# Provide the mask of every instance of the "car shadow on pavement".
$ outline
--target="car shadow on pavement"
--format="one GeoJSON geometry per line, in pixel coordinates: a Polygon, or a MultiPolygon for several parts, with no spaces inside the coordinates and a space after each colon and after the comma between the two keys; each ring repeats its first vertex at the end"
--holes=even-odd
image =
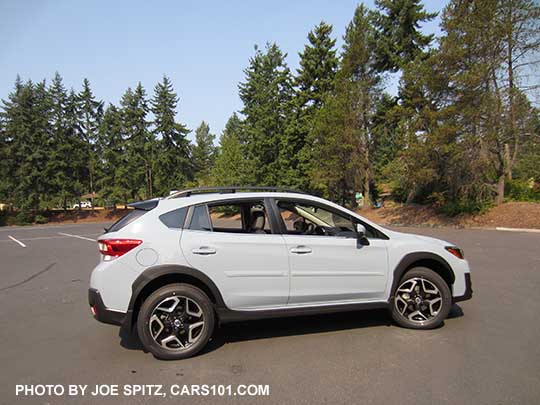
{"type": "Polygon", "coordinates": [[[212,339],[201,354],[212,351],[228,343],[271,338],[321,333],[381,326],[389,326],[393,323],[386,309],[372,310],[326,314],[249,321],[226,324],[216,330],[212,339]]]}
{"type": "MultiPolygon", "coordinates": [[[[228,343],[238,342],[262,339],[339,331],[382,326],[390,326],[394,324],[387,310],[383,309],[360,311],[281,318],[229,323],[216,328],[212,338],[206,346],[197,356],[211,352],[228,343]]],[[[131,350],[144,350],[135,330],[128,336],[121,336],[121,345],[125,348],[131,350]]],[[[459,305],[454,304],[447,319],[457,318],[463,316],[463,311],[459,305]]]]}

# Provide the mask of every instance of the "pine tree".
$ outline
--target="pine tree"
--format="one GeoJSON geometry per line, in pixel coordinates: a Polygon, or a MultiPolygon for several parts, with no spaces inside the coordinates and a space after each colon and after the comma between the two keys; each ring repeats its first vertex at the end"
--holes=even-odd
{"type": "Polygon", "coordinates": [[[243,128],[243,123],[235,112],[229,119],[220,138],[220,144],[215,164],[212,171],[212,182],[218,186],[242,186],[254,184],[252,162],[246,158],[246,145],[241,142],[243,128]]]}
{"type": "Polygon", "coordinates": [[[80,128],[77,106],[77,101],[73,91],[68,95],[63,83],[62,78],[57,71],[48,90],[51,101],[52,148],[46,174],[53,182],[52,197],[55,206],[59,205],[67,210],[69,200],[75,196],[79,196],[82,190],[81,185],[81,179],[85,164],[84,155],[80,152],[84,145],[78,135],[80,128]]]}
{"type": "Polygon", "coordinates": [[[312,139],[310,135],[313,129],[313,125],[316,113],[324,106],[324,101],[333,89],[335,76],[338,64],[338,59],[336,55],[335,40],[331,38],[332,26],[321,21],[313,30],[308,33],[308,43],[304,48],[303,52],[299,53],[300,59],[300,67],[294,80],[295,90],[285,136],[282,143],[280,157],[283,163],[279,166],[285,168],[284,175],[287,180],[285,184],[302,189],[309,189],[310,183],[308,174],[312,169],[314,164],[312,139]]]}
{"type": "Polygon", "coordinates": [[[242,112],[245,118],[243,135],[248,158],[253,161],[254,171],[254,180],[257,185],[278,185],[284,183],[283,172],[286,168],[280,167],[279,157],[282,144],[282,139],[285,135],[292,93],[292,85],[290,71],[285,61],[285,56],[276,44],[267,44],[264,52],[256,48],[255,56],[250,59],[249,67],[244,70],[245,76],[245,82],[239,84],[240,97],[244,105],[242,112]]]}
{"type": "Polygon", "coordinates": [[[163,81],[155,86],[154,92],[154,96],[151,103],[151,110],[154,115],[154,127],[153,132],[158,138],[158,143],[156,152],[157,156],[157,163],[156,178],[155,182],[158,193],[166,196],[171,190],[181,188],[189,181],[193,179],[193,166],[191,162],[191,148],[187,135],[190,131],[183,124],[176,122],[175,116],[178,103],[178,98],[168,77],[164,76],[163,81]]]}
{"type": "Polygon", "coordinates": [[[125,93],[120,102],[124,137],[125,137],[126,169],[124,179],[128,193],[128,199],[133,200],[151,198],[153,194],[153,174],[154,138],[149,129],[149,123],[146,118],[149,111],[148,101],[146,98],[146,93],[140,81],[134,91],[130,87],[125,93]]]}
{"type": "Polygon", "coordinates": [[[50,199],[52,186],[51,181],[46,175],[51,149],[51,103],[44,81],[35,84],[30,81],[23,84],[18,77],[15,86],[15,91],[9,95],[9,101],[4,101],[3,114],[5,137],[9,145],[9,154],[8,169],[5,175],[9,175],[10,179],[3,183],[8,195],[8,200],[23,211],[34,210],[46,207],[50,199]]]}
{"type": "Polygon", "coordinates": [[[215,135],[211,134],[209,126],[206,122],[202,121],[202,122],[195,132],[195,144],[193,148],[193,160],[195,168],[195,179],[199,185],[206,185],[210,180],[210,176],[215,160],[215,153],[216,153],[214,145],[215,135]]]}
{"type": "Polygon", "coordinates": [[[115,207],[117,202],[127,202],[130,198],[129,182],[127,181],[130,177],[129,171],[130,169],[126,151],[126,142],[124,138],[124,130],[121,111],[111,103],[105,111],[99,127],[99,148],[102,152],[102,167],[103,171],[98,184],[100,192],[104,199],[106,204],[115,207]]]}
{"type": "Polygon", "coordinates": [[[372,145],[371,129],[376,102],[380,94],[380,75],[376,66],[375,41],[375,34],[368,10],[361,4],[355,11],[354,17],[346,29],[341,66],[336,78],[336,90],[323,110],[318,114],[317,123],[314,129],[314,146],[315,159],[318,163],[312,172],[314,186],[330,197],[354,203],[353,194],[355,190],[362,190],[365,204],[370,205],[373,176],[371,155],[372,145]]]}
{"type": "Polygon", "coordinates": [[[78,96],[79,100],[79,105],[81,117],[81,135],[86,145],[87,154],[88,182],[88,189],[91,195],[92,207],[94,207],[94,201],[97,165],[98,165],[98,157],[100,154],[96,147],[97,134],[100,121],[102,114],[103,102],[96,100],[91,89],[89,80],[86,77],[83,81],[83,87],[78,96]]]}
{"type": "Polygon", "coordinates": [[[313,30],[308,33],[308,44],[304,46],[304,51],[299,53],[300,61],[299,60],[300,67],[295,78],[296,95],[300,100],[300,104],[303,108],[319,110],[322,106],[325,98],[334,88],[334,80],[338,65],[338,60],[335,46],[336,40],[331,38],[332,32],[332,26],[322,21],[313,30]]]}
{"type": "Polygon", "coordinates": [[[437,13],[430,13],[426,12],[420,0],[376,0],[375,3],[379,11],[374,13],[374,22],[378,31],[377,36],[378,68],[383,71],[396,71],[423,54],[426,49],[431,43],[433,39],[433,35],[424,35],[419,29],[421,23],[430,21],[437,16],[437,13]]]}
{"type": "Polygon", "coordinates": [[[500,8],[499,21],[501,36],[501,44],[504,61],[504,79],[496,83],[496,91],[499,92],[498,97],[503,97],[505,106],[498,110],[505,115],[504,131],[498,139],[499,151],[499,160],[502,166],[499,170],[499,175],[496,202],[501,204],[504,200],[505,181],[512,180],[512,172],[519,155],[521,147],[529,131],[519,124],[531,119],[532,113],[525,94],[539,85],[531,84],[526,79],[536,67],[539,61],[532,57],[540,51],[540,6],[537,2],[530,0],[500,0],[500,8]]]}
{"type": "Polygon", "coordinates": [[[22,121],[22,104],[23,92],[26,92],[25,87],[19,75],[17,75],[13,91],[8,96],[8,101],[2,100],[3,105],[2,107],[3,111],[0,115],[1,134],[0,166],[2,174],[0,177],[0,199],[12,205],[16,203],[15,196],[17,161],[19,154],[20,135],[22,132],[23,119],[22,121]]]}

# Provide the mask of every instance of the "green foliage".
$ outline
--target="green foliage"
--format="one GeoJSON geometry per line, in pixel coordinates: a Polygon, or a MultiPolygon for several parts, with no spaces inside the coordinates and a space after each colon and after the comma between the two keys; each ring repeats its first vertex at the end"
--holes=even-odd
{"type": "Polygon", "coordinates": [[[240,140],[244,138],[242,133],[243,129],[243,123],[236,114],[233,114],[228,121],[221,137],[216,159],[212,172],[212,182],[218,186],[232,186],[249,185],[254,184],[252,163],[246,157],[247,154],[245,146],[240,140]]]}
{"type": "Polygon", "coordinates": [[[48,219],[45,216],[38,214],[34,217],[34,223],[39,224],[44,224],[48,223],[48,219]]]}
{"type": "Polygon", "coordinates": [[[285,137],[287,118],[290,112],[292,93],[292,78],[283,53],[276,44],[267,44],[264,52],[257,48],[255,54],[250,60],[249,66],[244,70],[245,76],[245,82],[239,84],[239,95],[244,105],[242,112],[245,117],[241,140],[246,146],[247,158],[253,162],[254,174],[254,179],[257,184],[269,186],[282,184],[284,181],[281,169],[287,159],[281,156],[281,163],[279,159],[283,136],[285,137]]]}
{"type": "Polygon", "coordinates": [[[491,201],[482,202],[462,201],[450,201],[439,207],[438,211],[443,214],[452,217],[456,216],[460,214],[479,214],[484,213],[490,209],[493,205],[491,201]]]}
{"type": "Polygon", "coordinates": [[[6,225],[29,225],[33,223],[33,218],[32,214],[27,211],[22,211],[17,213],[17,214],[12,216],[8,216],[6,220],[6,225]]]}
{"type": "Polygon", "coordinates": [[[18,78],[15,85],[15,89],[9,96],[9,100],[4,102],[3,110],[4,132],[4,144],[6,159],[2,185],[2,198],[22,209],[38,209],[52,187],[51,179],[47,177],[45,169],[47,165],[51,148],[50,138],[51,134],[49,123],[51,108],[50,98],[46,90],[45,81],[35,84],[29,81],[23,84],[18,78]]]}
{"type": "Polygon", "coordinates": [[[505,192],[509,200],[520,201],[540,202],[540,181],[536,181],[532,179],[515,179],[507,182],[505,192]]]}
{"type": "Polygon", "coordinates": [[[97,136],[103,109],[103,102],[96,100],[90,87],[89,79],[83,79],[83,87],[81,91],[78,95],[80,120],[80,134],[83,141],[82,145],[85,146],[87,171],[88,189],[92,196],[95,192],[96,174],[98,163],[98,157],[101,152],[97,147],[97,136]]]}
{"type": "Polygon", "coordinates": [[[132,157],[133,153],[127,153],[128,148],[128,144],[124,138],[124,134],[123,111],[111,104],[107,108],[104,113],[99,129],[99,149],[103,151],[103,160],[100,169],[100,177],[98,183],[100,194],[107,197],[109,204],[113,205],[117,202],[126,203],[130,198],[130,177],[128,161],[128,156],[132,157]]]}
{"type": "Polygon", "coordinates": [[[164,76],[163,81],[155,86],[151,110],[154,115],[154,128],[153,133],[157,138],[155,153],[156,194],[161,195],[167,195],[170,190],[182,188],[185,184],[193,179],[194,168],[191,159],[191,146],[186,136],[190,131],[183,124],[176,122],[176,111],[178,103],[178,98],[168,77],[164,76]]]}
{"type": "Polygon", "coordinates": [[[209,126],[204,120],[195,131],[195,144],[193,148],[193,159],[196,179],[200,185],[207,185],[210,180],[210,174],[215,162],[216,149],[214,145],[215,135],[211,134],[209,126]]]}
{"type": "Polygon", "coordinates": [[[379,11],[373,13],[373,17],[377,30],[377,47],[378,67],[382,70],[396,71],[404,66],[411,61],[422,55],[425,50],[431,43],[433,39],[433,35],[425,35],[419,29],[420,24],[430,21],[437,16],[437,13],[429,13],[425,11],[423,6],[419,0],[376,0],[375,4],[379,11]]]}
{"type": "Polygon", "coordinates": [[[130,200],[144,199],[151,197],[153,193],[152,180],[152,171],[155,147],[155,142],[153,134],[149,131],[149,123],[146,118],[149,111],[148,102],[145,91],[140,82],[133,92],[129,87],[120,102],[122,119],[122,131],[126,146],[124,166],[121,174],[127,195],[130,200]]]}
{"type": "Polygon", "coordinates": [[[315,145],[313,152],[313,160],[317,162],[311,172],[313,188],[334,199],[355,204],[353,196],[359,190],[363,192],[367,203],[371,202],[370,192],[373,182],[372,157],[373,144],[372,129],[376,103],[380,95],[380,85],[381,77],[376,66],[375,41],[375,33],[368,10],[361,4],[356,10],[352,20],[348,26],[345,33],[341,67],[336,76],[334,93],[327,98],[327,102],[317,116],[312,135],[311,144],[315,145]]]}
{"type": "Polygon", "coordinates": [[[316,146],[313,144],[315,116],[324,105],[326,99],[334,89],[334,83],[339,61],[336,54],[335,39],[331,38],[332,26],[321,21],[313,30],[308,33],[308,43],[304,48],[303,52],[299,53],[300,59],[300,67],[294,80],[295,91],[292,102],[292,107],[285,135],[282,139],[280,157],[284,180],[283,184],[296,188],[309,190],[313,187],[309,179],[309,175],[317,164],[315,157],[316,146]]]}

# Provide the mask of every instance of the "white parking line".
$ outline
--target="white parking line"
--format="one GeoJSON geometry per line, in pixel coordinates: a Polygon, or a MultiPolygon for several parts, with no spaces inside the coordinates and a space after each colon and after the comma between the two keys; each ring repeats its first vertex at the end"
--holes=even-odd
{"type": "Polygon", "coordinates": [[[17,243],[24,248],[26,248],[26,245],[20,241],[14,238],[13,236],[9,235],[7,236],[13,241],[17,243]]]}
{"type": "Polygon", "coordinates": [[[59,232],[60,235],[76,238],[85,240],[94,242],[98,241],[96,239],[88,238],[83,236],[70,234],[64,233],[59,232]]]}
{"type": "Polygon", "coordinates": [[[4,226],[0,227],[0,232],[19,231],[32,231],[48,229],[55,229],[62,228],[64,229],[69,228],[90,227],[97,226],[103,228],[104,225],[112,223],[110,222],[90,222],[88,223],[76,223],[60,225],[38,225],[16,226],[4,226]]]}
{"type": "Polygon", "coordinates": [[[518,232],[536,233],[540,233],[540,229],[519,228],[512,228],[500,227],[496,227],[496,230],[499,231],[518,232]]]}

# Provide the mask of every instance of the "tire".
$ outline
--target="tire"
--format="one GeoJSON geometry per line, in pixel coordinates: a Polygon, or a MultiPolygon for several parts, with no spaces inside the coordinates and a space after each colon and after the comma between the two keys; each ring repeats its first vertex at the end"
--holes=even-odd
{"type": "Polygon", "coordinates": [[[406,328],[417,329],[432,329],[441,326],[448,315],[452,305],[452,298],[450,288],[443,278],[431,269],[423,267],[415,267],[403,275],[396,288],[391,304],[391,315],[394,321],[399,325],[406,328]]]}
{"type": "Polygon", "coordinates": [[[215,321],[213,306],[206,294],[198,288],[188,284],[171,284],[160,288],[154,292],[143,302],[138,316],[137,329],[139,337],[145,349],[152,353],[157,358],[167,360],[175,360],[191,357],[198,353],[208,342],[213,332],[215,321]]]}

